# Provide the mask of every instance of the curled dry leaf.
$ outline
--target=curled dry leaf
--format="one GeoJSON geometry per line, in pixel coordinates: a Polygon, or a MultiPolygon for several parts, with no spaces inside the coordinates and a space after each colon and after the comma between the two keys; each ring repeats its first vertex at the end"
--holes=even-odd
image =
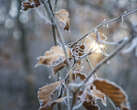
{"type": "Polygon", "coordinates": [[[40,87],[38,93],[38,97],[40,104],[40,110],[51,110],[53,106],[52,106],[55,102],[58,103],[56,102],[60,100],[53,101],[52,96],[51,98],[52,94],[61,83],[60,81],[57,82],[55,82],[48,85],[43,86],[41,89],[40,87]]]}
{"type": "Polygon", "coordinates": [[[93,84],[96,88],[96,90],[98,90],[107,96],[113,101],[117,108],[118,107],[122,109],[122,107],[129,108],[128,106],[128,102],[127,97],[124,91],[117,85],[113,83],[106,80],[100,79],[96,79],[93,83],[93,84]]]}
{"type": "MultiPolygon", "coordinates": [[[[45,52],[44,56],[42,56],[38,57],[38,61],[39,59],[38,63],[34,66],[36,67],[42,64],[49,66],[52,66],[54,71],[55,72],[56,72],[65,66],[67,62],[66,61],[65,55],[62,47],[60,46],[53,46],[50,50],[45,52]]],[[[68,56],[71,57],[70,49],[66,47],[68,56]]]]}
{"type": "Polygon", "coordinates": [[[34,8],[39,6],[40,4],[39,0],[29,0],[25,2],[22,2],[22,10],[26,11],[27,10],[31,8],[34,8]]]}
{"type": "Polygon", "coordinates": [[[67,10],[63,9],[60,10],[56,12],[55,13],[56,18],[62,23],[63,23],[64,27],[64,30],[69,30],[70,26],[70,22],[69,13],[67,10]]]}
{"type": "Polygon", "coordinates": [[[84,102],[83,105],[87,110],[99,110],[99,108],[96,104],[92,96],[88,94],[86,94],[86,97],[84,102]]]}
{"type": "MultiPolygon", "coordinates": [[[[96,33],[93,33],[89,34],[85,39],[84,37],[83,42],[85,46],[85,53],[93,52],[88,56],[89,60],[93,66],[97,66],[95,65],[98,64],[105,56],[104,57],[103,53],[105,50],[106,46],[105,45],[100,43],[97,41],[97,37],[96,33]]],[[[106,39],[104,34],[100,32],[99,33],[101,41],[102,40],[106,39]]]]}

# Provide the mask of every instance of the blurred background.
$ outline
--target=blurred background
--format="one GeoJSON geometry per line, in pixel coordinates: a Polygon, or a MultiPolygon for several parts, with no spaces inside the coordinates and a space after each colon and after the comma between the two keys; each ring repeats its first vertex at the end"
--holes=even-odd
{"type": "MultiPolygon", "coordinates": [[[[21,0],[0,0],[0,110],[38,110],[39,106],[37,95],[37,91],[40,87],[53,81],[53,78],[51,77],[52,71],[48,68],[43,66],[36,68],[33,67],[37,62],[36,58],[41,55],[52,46],[54,45],[54,41],[52,35],[52,29],[48,18],[45,13],[44,7],[42,6],[34,9],[30,9],[26,11],[21,10],[21,0]]],[[[104,20],[116,17],[127,10],[129,10],[137,8],[137,0],[58,0],[57,8],[56,10],[62,9],[67,9],[70,13],[70,18],[71,22],[70,31],[62,31],[64,38],[66,43],[74,41],[92,29],[98,24],[104,20]]],[[[137,57],[135,54],[135,49],[127,54],[120,53],[116,56],[107,64],[100,69],[98,76],[102,77],[106,79],[111,80],[115,82],[123,88],[127,94],[131,105],[132,110],[137,110],[137,61],[137,57]]],[[[121,22],[109,25],[107,31],[107,35],[110,40],[116,41],[121,39],[126,36],[137,36],[137,13],[129,16],[121,22]]],[[[54,0],[51,0],[53,3],[54,6],[54,0]]]]}

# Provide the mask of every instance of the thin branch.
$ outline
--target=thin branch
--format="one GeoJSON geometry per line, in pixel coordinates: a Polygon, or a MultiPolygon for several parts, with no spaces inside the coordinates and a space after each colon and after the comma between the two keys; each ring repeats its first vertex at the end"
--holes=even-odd
{"type": "MultiPolygon", "coordinates": [[[[52,19],[51,18],[52,26],[52,31],[54,42],[55,45],[57,45],[56,32],[56,30],[54,29],[56,29],[52,19]]],[[[50,0],[48,0],[50,11],[51,9],[51,11],[53,15],[53,11],[52,6],[50,0]]]]}
{"type": "Polygon", "coordinates": [[[92,32],[95,32],[93,31],[97,30],[103,26],[108,24],[118,22],[122,20],[123,18],[128,16],[137,12],[137,9],[132,10],[127,12],[124,12],[123,14],[118,17],[105,21],[104,21],[96,26],[94,29],[84,35],[79,39],[72,44],[71,47],[73,46],[86,37],[92,32]]]}

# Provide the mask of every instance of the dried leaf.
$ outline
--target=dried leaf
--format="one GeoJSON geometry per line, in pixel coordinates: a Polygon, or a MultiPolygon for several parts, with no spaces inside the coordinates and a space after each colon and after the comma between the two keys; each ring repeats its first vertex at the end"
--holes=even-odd
{"type": "Polygon", "coordinates": [[[34,8],[39,6],[40,4],[39,0],[27,0],[29,1],[22,2],[22,9],[25,11],[29,9],[30,8],[34,8]]]}
{"type": "Polygon", "coordinates": [[[50,102],[53,100],[51,96],[52,94],[61,83],[60,81],[56,82],[55,82],[48,85],[46,85],[41,88],[40,87],[38,93],[38,97],[40,104],[40,110],[51,110],[52,106],[49,106],[52,104],[50,102]]]}
{"type": "Polygon", "coordinates": [[[80,80],[85,80],[86,78],[86,76],[84,74],[80,73],[73,73],[72,75],[72,79],[75,80],[78,78],[82,79],[80,80]]]}
{"type": "Polygon", "coordinates": [[[86,94],[86,98],[83,104],[84,107],[88,110],[99,110],[99,107],[96,105],[94,100],[92,96],[88,94],[86,94]]]}
{"type": "Polygon", "coordinates": [[[117,85],[113,83],[106,80],[100,79],[96,79],[93,83],[96,88],[96,90],[98,90],[103,93],[111,99],[117,107],[121,107],[119,108],[123,107],[124,104],[128,109],[128,103],[126,95],[122,89],[117,85]]]}
{"type": "Polygon", "coordinates": [[[69,12],[67,10],[63,9],[60,10],[55,13],[56,18],[62,23],[65,25],[64,28],[64,30],[69,30],[70,26],[69,12]]]}
{"type": "MultiPolygon", "coordinates": [[[[38,61],[39,60],[37,64],[34,66],[36,67],[42,64],[49,66],[52,66],[54,71],[55,72],[56,72],[62,68],[64,67],[67,62],[66,61],[64,52],[62,48],[63,47],[58,46],[54,46],[48,51],[46,51],[44,56],[42,56],[38,57],[38,61]]],[[[70,49],[69,48],[65,48],[67,49],[67,53],[70,58],[71,56],[70,49]]]]}

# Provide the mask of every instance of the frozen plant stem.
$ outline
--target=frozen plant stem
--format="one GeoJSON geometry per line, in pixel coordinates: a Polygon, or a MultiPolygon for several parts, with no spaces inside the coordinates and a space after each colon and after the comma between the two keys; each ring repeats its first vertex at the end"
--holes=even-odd
{"type": "MultiPolygon", "coordinates": [[[[49,1],[49,0],[45,3],[43,0],[41,0],[45,8],[50,19],[52,23],[52,25],[54,25],[56,29],[58,34],[58,38],[63,48],[67,62],[68,71],[70,69],[69,60],[67,53],[66,46],[65,48],[63,36],[59,27],[56,22],[56,21],[53,10],[52,11],[52,7],[49,1]]],[[[70,107],[71,107],[70,104],[69,88],[66,86],[67,98],[67,109],[70,110],[71,110],[70,107]]]]}

